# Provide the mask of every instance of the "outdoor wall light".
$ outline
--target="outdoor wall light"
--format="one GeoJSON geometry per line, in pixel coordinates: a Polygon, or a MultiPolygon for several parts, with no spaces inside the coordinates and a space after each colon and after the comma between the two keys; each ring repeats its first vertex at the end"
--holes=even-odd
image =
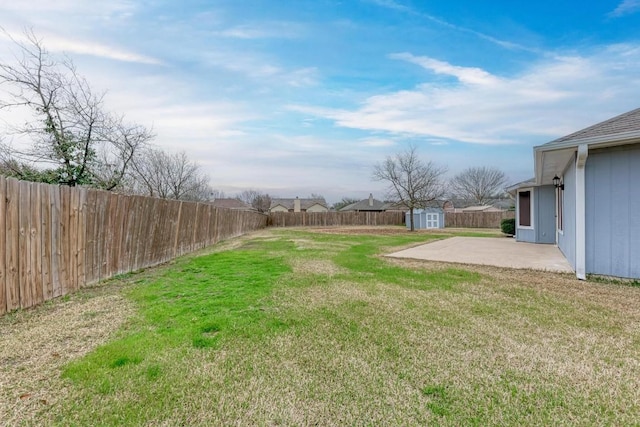
{"type": "Polygon", "coordinates": [[[561,188],[559,189],[564,190],[564,184],[561,184],[560,181],[561,181],[559,177],[556,174],[552,180],[553,184],[556,188],[561,188]]]}

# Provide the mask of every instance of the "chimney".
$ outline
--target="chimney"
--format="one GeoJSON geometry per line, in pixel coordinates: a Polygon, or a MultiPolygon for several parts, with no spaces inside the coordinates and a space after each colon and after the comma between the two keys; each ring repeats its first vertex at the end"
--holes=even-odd
{"type": "Polygon", "coordinates": [[[370,193],[369,200],[369,206],[372,207],[373,207],[373,198],[372,193],[370,193]]]}
{"type": "Polygon", "coordinates": [[[294,212],[301,212],[301,208],[300,201],[298,197],[296,197],[296,199],[294,201],[294,212]]]}

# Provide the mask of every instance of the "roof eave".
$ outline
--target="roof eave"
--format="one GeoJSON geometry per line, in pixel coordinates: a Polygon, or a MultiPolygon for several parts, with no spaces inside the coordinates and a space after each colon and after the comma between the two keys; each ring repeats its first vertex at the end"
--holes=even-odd
{"type": "Polygon", "coordinates": [[[623,145],[636,142],[640,142],[640,130],[626,132],[583,138],[572,139],[555,143],[555,141],[534,147],[534,152],[543,151],[551,151],[574,147],[578,147],[579,145],[586,144],[591,148],[596,148],[619,145],[623,145]]]}
{"type": "Polygon", "coordinates": [[[553,142],[534,147],[534,158],[535,180],[535,185],[541,185],[543,172],[545,154],[571,149],[577,150],[580,145],[587,145],[588,149],[604,148],[624,145],[636,143],[640,143],[640,130],[637,131],[623,132],[615,134],[584,138],[573,139],[556,143],[553,142]]]}

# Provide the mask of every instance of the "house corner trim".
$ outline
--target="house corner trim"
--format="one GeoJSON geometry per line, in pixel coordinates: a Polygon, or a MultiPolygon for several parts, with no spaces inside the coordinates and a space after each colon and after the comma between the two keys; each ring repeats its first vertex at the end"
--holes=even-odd
{"type": "Polygon", "coordinates": [[[586,195],[585,168],[588,155],[588,144],[582,144],[578,146],[576,165],[576,256],[576,275],[578,279],[586,280],[586,195]]]}

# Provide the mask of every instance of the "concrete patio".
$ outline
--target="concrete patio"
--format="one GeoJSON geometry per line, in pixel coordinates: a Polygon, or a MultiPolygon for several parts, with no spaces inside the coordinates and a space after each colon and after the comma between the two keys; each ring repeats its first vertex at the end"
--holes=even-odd
{"type": "Polygon", "coordinates": [[[387,257],[404,258],[470,264],[488,265],[502,267],[573,273],[574,271],[559,249],[554,245],[537,244],[518,242],[511,238],[457,237],[452,237],[386,255],[387,257]]]}

